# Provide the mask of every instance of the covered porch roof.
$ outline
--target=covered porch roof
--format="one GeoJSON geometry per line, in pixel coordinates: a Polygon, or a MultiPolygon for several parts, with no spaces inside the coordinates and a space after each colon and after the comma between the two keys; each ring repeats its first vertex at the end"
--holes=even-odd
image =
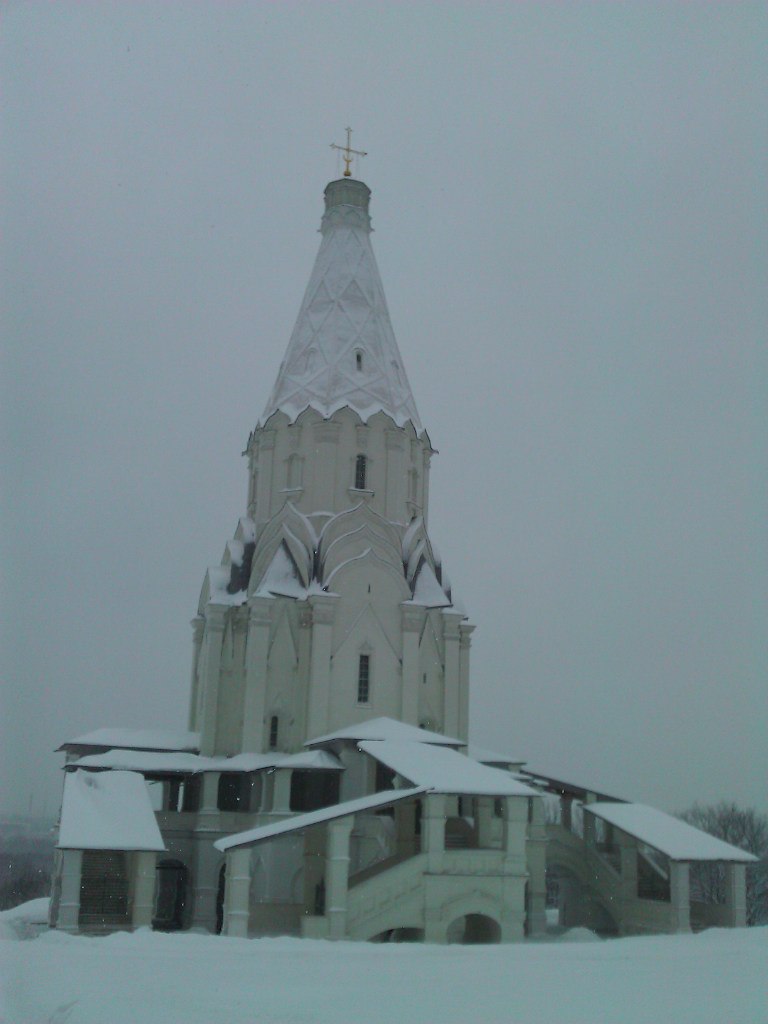
{"type": "Polygon", "coordinates": [[[92,772],[77,771],[66,774],[57,847],[60,849],[93,850],[161,851],[165,848],[151,804],[144,779],[137,773],[121,771],[97,774],[92,772]]]}
{"type": "Polygon", "coordinates": [[[383,808],[420,795],[427,791],[423,786],[400,790],[393,790],[347,801],[321,809],[293,816],[271,824],[240,832],[214,842],[214,847],[223,852],[235,847],[246,846],[285,835],[356,813],[383,808]]]}
{"type": "Polygon", "coordinates": [[[609,802],[584,804],[584,811],[592,814],[676,861],[724,861],[750,863],[758,860],[755,856],[704,832],[671,815],[643,804],[609,802]]]}
{"type": "Polygon", "coordinates": [[[359,742],[360,749],[416,786],[421,786],[433,792],[466,795],[478,795],[498,797],[511,796],[539,797],[538,791],[517,780],[506,771],[485,766],[465,755],[444,747],[421,743],[380,740],[359,742]]]}

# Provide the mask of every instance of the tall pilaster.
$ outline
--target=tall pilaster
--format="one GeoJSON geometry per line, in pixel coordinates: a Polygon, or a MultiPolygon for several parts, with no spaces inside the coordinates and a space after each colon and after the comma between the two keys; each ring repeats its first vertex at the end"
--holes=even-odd
{"type": "Polygon", "coordinates": [[[261,752],[264,745],[264,724],[266,709],[267,671],[272,610],[274,603],[274,599],[252,596],[249,600],[248,630],[245,661],[245,686],[242,737],[242,751],[247,752],[261,752]]]}
{"type": "Polygon", "coordinates": [[[199,665],[200,653],[204,631],[205,619],[199,615],[190,621],[193,631],[193,652],[190,685],[190,698],[188,724],[188,729],[193,732],[199,728],[198,716],[199,696],[199,665]]]}
{"type": "Polygon", "coordinates": [[[332,631],[335,615],[337,599],[330,595],[313,595],[308,599],[312,612],[312,643],[308,699],[307,732],[308,737],[319,736],[328,731],[328,722],[330,698],[332,631]]]}
{"type": "Polygon", "coordinates": [[[469,691],[471,638],[476,626],[462,621],[459,627],[460,637],[460,660],[458,704],[459,708],[459,722],[458,729],[455,735],[466,740],[469,735],[469,691]]]}
{"type": "Polygon", "coordinates": [[[445,647],[445,674],[443,722],[444,731],[448,736],[459,736],[460,718],[460,625],[463,617],[459,612],[443,611],[443,628],[445,647]]]}
{"type": "Polygon", "coordinates": [[[313,428],[313,437],[315,444],[315,457],[313,461],[313,475],[312,484],[315,506],[320,509],[334,509],[336,505],[336,497],[335,493],[337,469],[336,464],[336,458],[339,436],[341,428],[339,423],[332,421],[325,421],[316,424],[313,428]]]}
{"type": "Polygon", "coordinates": [[[350,860],[349,845],[354,819],[353,815],[330,821],[327,827],[326,894],[326,916],[329,922],[328,937],[333,940],[341,939],[345,936],[346,928],[349,867],[350,860]]]}
{"type": "Polygon", "coordinates": [[[212,756],[215,751],[222,643],[225,625],[226,607],[209,604],[206,610],[205,626],[200,657],[199,678],[202,699],[201,742],[200,753],[205,756],[212,756]]]}
{"type": "Polygon", "coordinates": [[[419,684],[419,645],[427,611],[423,607],[406,604],[401,604],[402,648],[402,680],[401,721],[418,726],[419,684]]]}

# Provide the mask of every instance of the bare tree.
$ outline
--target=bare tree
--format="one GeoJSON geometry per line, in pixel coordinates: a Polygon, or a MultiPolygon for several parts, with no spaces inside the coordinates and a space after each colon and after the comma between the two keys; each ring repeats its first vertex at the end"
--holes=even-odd
{"type": "MultiPolygon", "coordinates": [[[[750,808],[740,808],[736,803],[723,801],[713,805],[701,805],[696,803],[678,815],[681,819],[698,828],[760,858],[759,863],[747,865],[746,880],[747,923],[751,925],[768,923],[768,817],[750,808]]],[[[692,895],[707,902],[722,903],[725,899],[725,878],[722,864],[692,864],[691,879],[692,895]]]]}

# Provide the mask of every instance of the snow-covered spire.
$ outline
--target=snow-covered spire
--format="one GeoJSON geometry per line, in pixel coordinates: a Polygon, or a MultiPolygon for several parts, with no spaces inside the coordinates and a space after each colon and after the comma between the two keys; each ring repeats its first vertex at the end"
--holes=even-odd
{"type": "Polygon", "coordinates": [[[418,434],[422,428],[391,324],[379,272],[370,242],[369,189],[363,182],[347,178],[329,183],[325,190],[325,213],[321,223],[322,241],[285,357],[260,422],[264,422],[280,409],[293,421],[308,406],[327,418],[344,406],[355,410],[365,422],[378,411],[388,414],[399,427],[410,421],[418,434]]]}

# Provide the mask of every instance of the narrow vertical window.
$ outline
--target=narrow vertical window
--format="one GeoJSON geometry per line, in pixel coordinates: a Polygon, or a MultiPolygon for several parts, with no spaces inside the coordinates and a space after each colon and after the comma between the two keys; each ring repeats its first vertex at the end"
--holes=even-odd
{"type": "Polygon", "coordinates": [[[355,469],[355,488],[361,490],[366,488],[367,466],[367,460],[365,455],[360,454],[356,456],[355,469]]]}
{"type": "Polygon", "coordinates": [[[370,655],[366,654],[359,655],[358,678],[358,685],[357,702],[360,704],[367,704],[370,700],[370,655]]]}
{"type": "Polygon", "coordinates": [[[356,367],[357,371],[362,371],[363,367],[363,357],[362,352],[358,351],[356,353],[356,367]]]}
{"type": "Polygon", "coordinates": [[[269,748],[272,750],[276,749],[278,744],[278,739],[279,721],[278,716],[272,716],[270,720],[269,737],[269,748]]]}

